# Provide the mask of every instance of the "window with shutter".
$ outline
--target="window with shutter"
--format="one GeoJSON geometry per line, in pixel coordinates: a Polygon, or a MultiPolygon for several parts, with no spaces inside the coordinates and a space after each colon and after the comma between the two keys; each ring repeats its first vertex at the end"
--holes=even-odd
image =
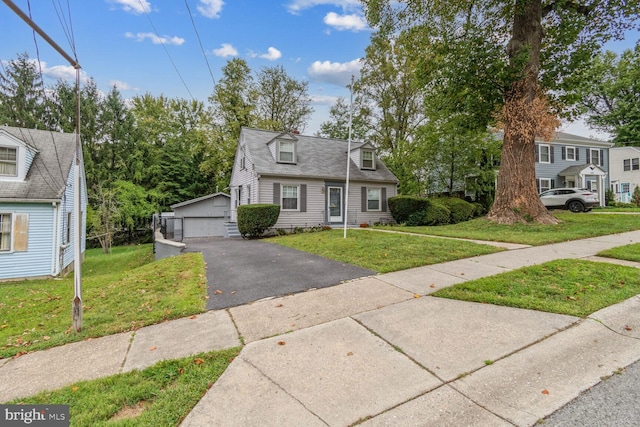
{"type": "Polygon", "coordinates": [[[8,213],[0,213],[0,252],[9,251],[11,250],[12,221],[12,215],[8,213]]]}

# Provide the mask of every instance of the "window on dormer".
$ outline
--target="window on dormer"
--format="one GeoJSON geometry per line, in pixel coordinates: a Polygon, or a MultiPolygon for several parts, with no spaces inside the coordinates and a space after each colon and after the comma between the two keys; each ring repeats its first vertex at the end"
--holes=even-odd
{"type": "Polygon", "coordinates": [[[7,176],[17,176],[17,149],[8,147],[0,147],[0,175],[7,176]]]}
{"type": "Polygon", "coordinates": [[[295,163],[295,147],[294,142],[290,141],[278,141],[278,162],[289,163],[295,163]]]}
{"type": "Polygon", "coordinates": [[[373,150],[362,150],[361,158],[362,168],[363,169],[375,169],[375,165],[374,154],[373,150]]]}

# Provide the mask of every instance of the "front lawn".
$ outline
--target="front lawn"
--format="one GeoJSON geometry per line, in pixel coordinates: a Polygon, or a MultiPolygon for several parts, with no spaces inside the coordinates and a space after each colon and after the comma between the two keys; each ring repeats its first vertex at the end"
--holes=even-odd
{"type": "Polygon", "coordinates": [[[421,234],[504,242],[526,244],[534,246],[625,232],[640,229],[640,215],[600,214],[583,213],[577,214],[558,211],[553,214],[563,222],[557,225],[527,224],[505,225],[492,223],[482,217],[466,222],[451,225],[415,227],[394,226],[390,227],[386,226],[380,228],[421,234]]]}
{"type": "Polygon", "coordinates": [[[111,254],[105,254],[99,249],[87,250],[82,270],[83,328],[79,334],[72,330],[71,302],[73,298],[73,274],[61,279],[30,280],[0,283],[0,358],[10,357],[21,353],[44,349],[93,337],[98,337],[131,330],[168,320],[203,312],[205,308],[206,284],[205,266],[201,253],[191,253],[153,263],[152,245],[114,247],[111,254]]]}
{"type": "MultiPolygon", "coordinates": [[[[160,362],[146,369],[112,376],[96,380],[80,382],[54,391],[40,393],[32,397],[14,400],[11,404],[58,404],[69,405],[71,425],[75,427],[82,426],[120,425],[137,426],[176,426],[182,421],[224,371],[240,351],[240,347],[220,351],[205,353],[190,357],[160,362]]],[[[233,408],[213,408],[210,410],[233,410],[233,408]]]]}
{"type": "Polygon", "coordinates": [[[497,252],[504,249],[468,242],[395,233],[386,233],[356,229],[348,230],[346,240],[343,236],[343,230],[335,230],[287,235],[270,238],[267,241],[366,268],[380,273],[384,273],[497,252]]]}
{"type": "Polygon", "coordinates": [[[432,296],[536,310],[583,317],[596,311],[622,301],[640,293],[640,275],[636,268],[604,263],[575,260],[558,260],[552,262],[520,269],[514,271],[463,283],[437,291],[432,296]]]}
{"type": "Polygon", "coordinates": [[[635,243],[637,244],[632,244],[613,248],[608,250],[603,251],[597,254],[600,256],[619,259],[631,261],[638,262],[640,263],[640,243],[635,243]]]}

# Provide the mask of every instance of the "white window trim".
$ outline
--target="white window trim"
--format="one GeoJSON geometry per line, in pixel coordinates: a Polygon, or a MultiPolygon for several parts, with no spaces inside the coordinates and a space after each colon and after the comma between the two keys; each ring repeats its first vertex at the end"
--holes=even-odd
{"type": "Polygon", "coordinates": [[[371,170],[375,170],[376,168],[376,164],[375,153],[373,149],[362,149],[361,154],[361,169],[371,170]],[[364,161],[365,161],[364,157],[365,153],[371,153],[371,166],[369,167],[364,165],[364,161]]]}
{"type": "Polygon", "coordinates": [[[565,160],[568,161],[576,161],[576,154],[577,148],[574,146],[569,146],[565,147],[565,160]],[[571,150],[573,155],[572,154],[572,158],[570,158],[569,154],[569,150],[571,150]]]}
{"type": "Polygon", "coordinates": [[[544,192],[552,189],[552,185],[551,181],[553,181],[549,178],[539,178],[540,191],[538,192],[542,193],[544,192]],[[545,180],[548,185],[546,186],[543,185],[543,182],[545,182],[545,180]]]}
{"type": "Polygon", "coordinates": [[[0,249],[0,254],[7,253],[11,253],[13,248],[13,219],[14,221],[13,214],[10,212],[0,212],[0,215],[7,215],[9,218],[8,232],[9,238],[9,245],[7,249],[0,249]]]}
{"type": "Polygon", "coordinates": [[[2,163],[7,164],[14,164],[15,166],[15,174],[1,174],[0,172],[0,177],[14,178],[18,176],[19,174],[19,162],[20,156],[19,158],[20,153],[19,152],[18,147],[8,146],[0,146],[0,148],[2,148],[15,151],[15,162],[11,162],[7,160],[2,160],[2,163]]]}
{"type": "Polygon", "coordinates": [[[552,163],[551,162],[551,146],[548,144],[539,144],[539,153],[538,157],[539,163],[548,164],[552,163]],[[547,160],[543,162],[542,155],[542,148],[546,146],[547,152],[547,160]]]}
{"type": "Polygon", "coordinates": [[[278,141],[277,142],[277,161],[280,163],[284,163],[295,164],[297,160],[296,149],[296,145],[295,141],[290,141],[280,140],[278,141]],[[284,143],[289,144],[291,144],[292,148],[292,160],[284,160],[280,157],[282,152],[289,153],[289,151],[282,151],[280,146],[284,143]]]}
{"type": "Polygon", "coordinates": [[[596,165],[596,166],[600,166],[603,160],[604,159],[600,159],[600,149],[598,149],[590,148],[590,163],[596,165]],[[594,152],[595,152],[597,157],[598,157],[598,162],[594,162],[594,152]]]}
{"type": "Polygon", "coordinates": [[[367,187],[366,192],[367,190],[367,202],[366,200],[367,211],[376,212],[381,212],[382,210],[382,190],[380,187],[372,188],[367,187]],[[369,205],[369,201],[374,199],[369,199],[369,191],[377,191],[378,195],[378,208],[370,208],[369,205]]]}
{"type": "Polygon", "coordinates": [[[281,210],[283,211],[296,212],[300,211],[300,185],[285,184],[281,184],[280,193],[280,202],[281,210]],[[295,209],[285,208],[284,205],[284,188],[286,187],[295,187],[296,189],[296,207],[295,209]]]}

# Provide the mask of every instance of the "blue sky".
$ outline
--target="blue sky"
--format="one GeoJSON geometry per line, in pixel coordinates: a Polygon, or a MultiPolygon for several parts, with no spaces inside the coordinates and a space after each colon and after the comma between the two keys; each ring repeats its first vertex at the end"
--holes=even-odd
{"type": "MultiPolygon", "coordinates": [[[[359,0],[52,0],[13,0],[28,15],[30,6],[32,19],[66,51],[73,56],[73,48],[68,36],[72,30],[75,49],[84,77],[92,77],[105,94],[115,83],[125,99],[146,93],[206,101],[213,88],[210,70],[217,82],[227,61],[235,56],[246,60],[250,68],[257,72],[260,68],[282,65],[290,76],[308,82],[315,112],[304,133],[315,133],[321,122],[328,119],[328,109],[339,96],[350,97],[346,87],[352,74],[357,76],[360,67],[358,59],[363,57],[371,32],[363,16],[359,0]]],[[[27,52],[31,58],[40,58],[46,84],[54,84],[57,78],[75,79],[75,73],[72,67],[40,37],[34,37],[30,28],[3,3],[0,7],[0,26],[3,38],[0,48],[0,61],[15,59],[18,53],[27,52]]],[[[633,47],[638,37],[636,32],[624,42],[609,45],[615,51],[633,47]]],[[[568,131],[586,136],[597,134],[579,125],[564,127],[568,131]]]]}

